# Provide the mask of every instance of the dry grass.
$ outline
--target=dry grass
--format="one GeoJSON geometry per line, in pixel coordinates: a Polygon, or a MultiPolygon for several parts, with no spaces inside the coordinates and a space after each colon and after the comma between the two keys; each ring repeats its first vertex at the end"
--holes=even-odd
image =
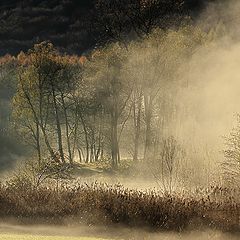
{"type": "Polygon", "coordinates": [[[118,223],[126,226],[149,227],[158,230],[174,230],[179,231],[187,229],[190,226],[194,227],[199,226],[206,226],[219,229],[225,231],[239,231],[239,225],[240,204],[237,199],[239,199],[239,193],[235,191],[229,192],[230,190],[216,187],[212,188],[208,191],[204,190],[198,191],[191,195],[180,195],[174,194],[171,196],[165,195],[161,195],[154,191],[149,191],[143,192],[135,190],[126,189],[121,186],[109,186],[105,184],[99,184],[95,183],[90,186],[86,185],[81,185],[71,186],[63,185],[56,187],[43,186],[36,188],[27,185],[5,184],[0,186],[0,218],[15,218],[20,221],[52,223],[64,223],[65,219],[71,220],[75,223],[100,224],[105,224],[109,225],[118,223]]]}

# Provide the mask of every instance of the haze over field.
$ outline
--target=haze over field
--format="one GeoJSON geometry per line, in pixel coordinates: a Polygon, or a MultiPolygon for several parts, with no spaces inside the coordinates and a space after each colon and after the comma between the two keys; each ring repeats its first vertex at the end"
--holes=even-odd
{"type": "Polygon", "coordinates": [[[180,234],[172,233],[152,233],[137,229],[118,228],[108,229],[107,231],[101,228],[95,227],[88,228],[81,226],[81,228],[71,228],[55,227],[37,226],[33,229],[30,227],[17,226],[13,225],[9,226],[5,225],[1,225],[1,230],[4,229],[3,233],[0,233],[1,239],[5,240],[9,239],[13,240],[17,239],[28,240],[39,240],[43,239],[52,240],[60,240],[64,239],[75,240],[92,240],[115,239],[150,240],[151,239],[155,240],[159,239],[176,240],[180,239],[189,240],[193,239],[198,240],[202,239],[225,240],[233,240],[238,239],[238,236],[233,236],[229,234],[215,231],[208,230],[204,230],[196,232],[195,231],[191,231],[187,233],[180,234]],[[10,230],[11,234],[7,233],[10,230]],[[95,238],[95,235],[100,236],[95,238]]]}

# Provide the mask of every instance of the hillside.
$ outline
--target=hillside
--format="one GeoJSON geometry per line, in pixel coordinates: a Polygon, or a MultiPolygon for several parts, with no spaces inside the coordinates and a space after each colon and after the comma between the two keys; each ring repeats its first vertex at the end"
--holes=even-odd
{"type": "MultiPolygon", "coordinates": [[[[70,53],[75,53],[80,54],[85,51],[92,48],[100,39],[106,41],[108,37],[102,37],[104,33],[104,29],[98,28],[97,30],[94,25],[98,20],[94,1],[84,0],[79,1],[75,0],[42,0],[25,0],[21,1],[13,0],[2,0],[0,4],[0,55],[4,55],[7,53],[16,54],[20,51],[29,49],[34,43],[46,40],[50,40],[59,48],[70,53]]],[[[173,15],[178,14],[189,14],[194,16],[202,10],[208,1],[194,0],[185,0],[181,12],[176,12],[172,11],[167,14],[173,15]]],[[[178,0],[172,1],[163,1],[163,5],[172,4],[171,2],[178,2],[178,0]]]]}

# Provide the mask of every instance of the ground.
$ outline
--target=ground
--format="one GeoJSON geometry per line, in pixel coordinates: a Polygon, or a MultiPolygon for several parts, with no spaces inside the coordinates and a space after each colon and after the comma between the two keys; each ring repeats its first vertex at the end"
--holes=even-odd
{"type": "Polygon", "coordinates": [[[56,236],[46,236],[28,235],[10,234],[0,234],[0,239],[3,240],[103,240],[105,239],[96,238],[78,237],[70,237],[62,236],[64,237],[56,236]]]}

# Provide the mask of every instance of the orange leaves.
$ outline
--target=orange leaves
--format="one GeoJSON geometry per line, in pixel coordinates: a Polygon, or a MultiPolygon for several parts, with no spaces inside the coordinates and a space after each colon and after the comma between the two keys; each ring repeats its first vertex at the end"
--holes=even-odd
{"type": "Polygon", "coordinates": [[[3,65],[7,64],[12,63],[16,60],[15,57],[8,54],[4,55],[6,56],[0,57],[0,66],[3,65]]]}
{"type": "Polygon", "coordinates": [[[22,66],[28,64],[29,61],[27,55],[23,52],[22,51],[18,54],[17,58],[18,64],[22,66]]]}
{"type": "Polygon", "coordinates": [[[79,60],[82,66],[83,64],[84,66],[84,64],[87,60],[88,59],[84,56],[81,56],[79,59],[79,60]]]}
{"type": "Polygon", "coordinates": [[[41,61],[41,62],[48,59],[49,60],[58,64],[71,65],[84,65],[88,59],[87,58],[86,56],[70,55],[64,55],[56,51],[56,50],[52,44],[48,42],[41,42],[43,43],[35,44],[33,50],[29,50],[27,54],[22,51],[16,57],[9,54],[4,55],[6,56],[0,57],[0,66],[3,65],[11,63],[16,63],[20,66],[25,66],[27,65],[36,63],[37,61],[41,61]]]}

